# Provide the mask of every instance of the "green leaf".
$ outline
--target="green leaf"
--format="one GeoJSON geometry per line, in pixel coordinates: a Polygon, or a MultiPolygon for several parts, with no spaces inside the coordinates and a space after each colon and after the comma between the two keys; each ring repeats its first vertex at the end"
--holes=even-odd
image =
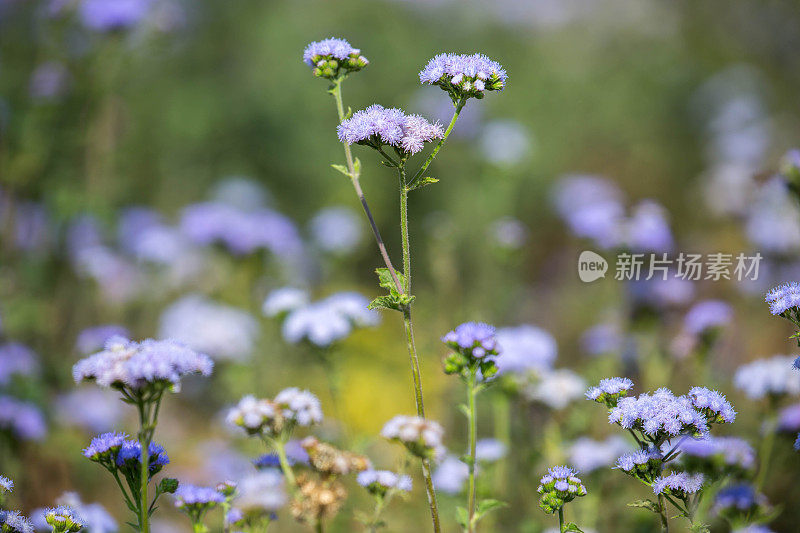
{"type": "Polygon", "coordinates": [[[486,499],[478,502],[477,507],[477,514],[484,515],[494,510],[506,507],[509,505],[505,502],[494,499],[486,499]]]}
{"type": "Polygon", "coordinates": [[[566,523],[562,529],[562,533],[574,532],[575,533],[585,533],[574,523],[566,523]]]}
{"type": "Polygon", "coordinates": [[[416,182],[411,190],[416,190],[424,187],[431,184],[438,183],[439,181],[438,179],[430,177],[423,177],[416,182]]]}
{"type": "Polygon", "coordinates": [[[396,300],[396,299],[391,296],[379,296],[374,299],[369,303],[368,308],[372,310],[383,309],[387,309],[391,310],[402,311],[402,309],[396,300]]]}
{"type": "Polygon", "coordinates": [[[457,522],[461,525],[464,530],[468,530],[468,524],[469,518],[467,509],[460,506],[456,508],[456,516],[457,522]]]}
{"type": "Polygon", "coordinates": [[[468,418],[472,415],[471,414],[469,408],[466,404],[459,404],[458,407],[461,412],[468,418]]]}
{"type": "Polygon", "coordinates": [[[350,118],[352,116],[353,112],[351,107],[349,106],[348,105],[347,111],[344,116],[344,120],[346,120],[350,118]]]}
{"type": "MultiPolygon", "coordinates": [[[[375,269],[379,279],[379,285],[383,288],[387,289],[391,295],[396,297],[400,295],[393,278],[388,268],[383,267],[375,269]]],[[[402,273],[398,271],[395,271],[399,283],[404,287],[405,279],[402,273]]]]}
{"type": "Polygon", "coordinates": [[[332,164],[331,167],[348,177],[350,177],[350,173],[348,169],[344,165],[338,164],[332,164]]]}
{"type": "Polygon", "coordinates": [[[628,503],[627,506],[631,507],[640,508],[644,508],[649,510],[655,513],[660,513],[660,508],[658,504],[650,500],[645,500],[637,500],[633,502],[628,503]]]}
{"type": "Polygon", "coordinates": [[[354,163],[354,172],[356,176],[359,176],[361,171],[361,164],[360,159],[356,157],[354,163]]]}

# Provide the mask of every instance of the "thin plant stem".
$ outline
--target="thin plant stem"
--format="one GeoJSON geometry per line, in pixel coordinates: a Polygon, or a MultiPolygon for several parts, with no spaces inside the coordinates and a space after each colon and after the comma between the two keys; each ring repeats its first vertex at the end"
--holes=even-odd
{"type": "Polygon", "coordinates": [[[767,419],[766,432],[759,453],[759,467],[755,485],[757,493],[762,489],[765,482],[774,445],[775,436],[777,427],[777,422],[774,415],[767,419]]]}
{"type": "MultiPolygon", "coordinates": [[[[140,419],[140,427],[139,436],[141,465],[140,476],[140,484],[139,525],[140,533],[150,533],[149,519],[150,509],[148,494],[149,476],[149,448],[153,435],[156,422],[155,416],[151,419],[151,413],[153,405],[150,399],[140,399],[138,403],[140,419]]],[[[161,400],[159,395],[155,400],[155,405],[158,406],[161,400]]],[[[157,416],[158,408],[157,406],[154,414],[157,416]]]]}
{"type": "Polygon", "coordinates": [[[380,516],[386,504],[386,497],[379,497],[376,499],[376,503],[372,518],[369,524],[369,529],[370,533],[375,533],[378,531],[380,519],[380,516]]]}
{"type": "Polygon", "coordinates": [[[283,437],[279,437],[270,441],[278,456],[280,465],[283,473],[289,485],[290,490],[293,494],[297,492],[298,486],[297,481],[293,471],[288,461],[285,449],[285,441],[283,437]]]}
{"type": "Polygon", "coordinates": [[[476,392],[477,367],[470,368],[470,373],[467,384],[468,404],[468,441],[469,457],[468,466],[469,470],[468,479],[468,525],[467,529],[468,533],[473,533],[475,529],[474,520],[476,505],[475,471],[476,453],[477,431],[476,392]]]}
{"type": "MultiPolygon", "coordinates": [[[[353,158],[349,144],[343,143],[347,167],[353,187],[361,203],[363,209],[367,217],[372,231],[375,238],[381,255],[386,266],[392,277],[399,292],[403,293],[401,284],[397,276],[396,271],[390,259],[386,248],[360,185],[360,175],[356,171],[353,158]]],[[[342,87],[343,77],[335,80],[331,90],[336,102],[339,124],[345,119],[342,95],[342,87]]]]}
{"type": "MultiPolygon", "coordinates": [[[[401,232],[402,242],[404,279],[405,283],[404,290],[405,294],[411,294],[411,260],[410,243],[408,227],[408,195],[409,189],[407,184],[404,165],[398,167],[400,186],[401,232]]],[[[416,351],[410,307],[406,306],[403,310],[403,318],[407,341],[407,346],[412,369],[414,384],[417,415],[423,419],[425,416],[419,359],[416,351]]],[[[441,530],[435,491],[432,480],[429,460],[424,459],[422,464],[434,532],[439,533],[441,530]]]]}
{"type": "Polygon", "coordinates": [[[559,532],[562,533],[564,532],[564,519],[563,506],[559,508],[559,513],[558,511],[559,517],[559,532]]]}
{"type": "Polygon", "coordinates": [[[659,512],[661,520],[661,529],[663,533],[669,533],[669,526],[664,497],[661,493],[658,497],[659,507],[659,512]]]}
{"type": "Polygon", "coordinates": [[[426,160],[410,181],[411,187],[413,188],[436,156],[446,141],[455,125],[461,111],[466,103],[466,98],[461,98],[455,105],[455,110],[450,122],[442,138],[433,149],[426,160]]]}
{"type": "Polygon", "coordinates": [[[315,526],[315,532],[318,533],[323,533],[324,530],[322,521],[319,517],[316,521],[315,526]]]}

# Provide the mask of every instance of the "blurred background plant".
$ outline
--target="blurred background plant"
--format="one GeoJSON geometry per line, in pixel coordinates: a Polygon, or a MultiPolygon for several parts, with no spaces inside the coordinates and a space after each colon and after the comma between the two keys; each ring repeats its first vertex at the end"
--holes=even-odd
{"type": "MultiPolygon", "coordinates": [[[[394,469],[402,451],[377,437],[387,419],[414,412],[405,348],[394,316],[342,317],[333,301],[378,296],[373,270],[382,265],[345,178],[328,165],[341,159],[332,104],[300,60],[306,43],[334,35],[346,38],[372,61],[347,88],[347,102],[357,110],[377,102],[448,122],[452,104],[443,92],[419,87],[417,72],[437,52],[483,52],[502,63],[511,76],[503,95],[466,108],[430,172],[441,181],[413,198],[410,220],[416,262],[417,338],[430,418],[443,423],[448,451],[434,473],[447,532],[466,489],[466,421],[456,408],[464,391],[443,373],[441,336],[461,321],[482,320],[496,325],[508,358],[498,360],[499,378],[478,403],[477,492],[509,502],[481,524],[487,530],[544,532],[553,522],[537,510],[539,478],[549,465],[564,464],[578,468],[589,493],[568,511],[584,531],[652,531],[653,515],[625,504],[652,495],[609,467],[630,448],[582,396],[587,386],[613,374],[634,378],[637,394],[665,386],[681,392],[699,384],[725,392],[740,416],[719,433],[745,438],[758,453],[752,487],[720,489],[729,496],[752,491],[753,514],[772,503],[775,531],[792,531],[796,523],[798,461],[791,445],[800,426],[800,373],[791,371],[789,325],[770,317],[762,295],[771,285],[800,277],[800,208],[776,172],[783,152],[799,143],[797,96],[800,85],[800,6],[792,2],[539,1],[411,0],[360,1],[0,0],[0,472],[16,482],[6,506],[27,512],[61,501],[98,516],[94,531],[112,531],[100,501],[121,525],[125,512],[112,487],[80,453],[95,433],[136,426],[111,392],[72,384],[71,365],[115,335],[176,338],[216,359],[215,373],[207,380],[187,380],[159,417],[158,441],[170,452],[169,476],[210,487],[225,479],[251,479],[263,447],[227,427],[223,414],[246,393],[268,398],[292,385],[317,393],[327,417],[318,434],[371,458],[375,468],[394,469]],[[624,282],[607,279],[584,285],[575,274],[577,256],[585,248],[611,255],[617,251],[763,254],[758,280],[624,282]],[[264,299],[285,287],[299,289],[268,307],[264,299]]],[[[362,184],[390,252],[400,250],[393,171],[365,162],[362,184]]],[[[412,531],[428,526],[423,485],[415,472],[412,494],[386,507],[381,516],[391,530],[412,531]]],[[[356,527],[353,509],[371,512],[373,496],[348,479],[349,499],[328,525],[335,532],[356,527]]],[[[152,527],[157,533],[187,530],[177,510],[163,504],[152,527]]],[[[708,510],[715,528],[745,522],[724,499],[708,510]]],[[[298,529],[287,508],[270,525],[272,532],[298,529]]]]}

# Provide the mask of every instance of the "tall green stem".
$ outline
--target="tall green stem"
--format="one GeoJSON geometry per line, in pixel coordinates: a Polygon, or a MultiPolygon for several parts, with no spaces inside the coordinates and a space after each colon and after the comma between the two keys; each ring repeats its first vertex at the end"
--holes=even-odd
{"type": "Polygon", "coordinates": [[[669,533],[669,525],[668,520],[665,500],[663,495],[659,494],[658,498],[659,506],[659,512],[661,520],[661,529],[663,533],[669,533]]]}
{"type": "Polygon", "coordinates": [[[412,188],[417,184],[417,182],[436,156],[441,148],[443,146],[453,129],[460,113],[466,103],[466,99],[463,98],[456,103],[454,114],[441,140],[437,144],[429,155],[427,159],[409,182],[412,188]]]}
{"type": "Polygon", "coordinates": [[[140,533],[150,533],[149,517],[150,513],[150,507],[148,495],[149,477],[149,448],[154,432],[161,400],[160,392],[155,398],[140,399],[137,405],[138,406],[140,421],[140,430],[138,436],[139,443],[141,449],[140,454],[141,460],[139,500],[139,527],[140,533]]]}
{"type": "MultiPolygon", "coordinates": [[[[402,164],[398,169],[399,174],[400,188],[401,231],[402,243],[404,279],[405,283],[403,292],[411,295],[411,281],[412,277],[410,243],[408,225],[408,194],[409,190],[406,178],[405,169],[402,164]]],[[[407,341],[408,352],[411,364],[414,384],[417,415],[423,419],[425,415],[419,361],[415,345],[413,326],[410,307],[406,306],[403,311],[403,318],[407,341]]],[[[436,496],[433,484],[429,460],[423,459],[422,464],[424,477],[434,531],[436,533],[441,532],[436,496]]]]}
{"type": "MultiPolygon", "coordinates": [[[[375,238],[381,255],[386,266],[392,277],[399,292],[403,292],[402,287],[388,253],[370,209],[364,195],[360,185],[360,172],[356,171],[353,158],[349,144],[342,143],[344,147],[347,169],[350,175],[351,182],[367,217],[372,231],[375,238]]],[[[335,80],[331,90],[336,102],[338,116],[340,124],[345,118],[342,94],[342,87],[343,77],[335,80]]]]}
{"type": "Polygon", "coordinates": [[[476,505],[475,471],[476,453],[477,431],[476,391],[477,367],[470,368],[470,372],[467,385],[468,403],[468,436],[469,458],[468,466],[469,470],[468,491],[468,533],[473,533],[475,529],[474,520],[476,505]]]}
{"type": "Polygon", "coordinates": [[[759,468],[755,484],[757,492],[761,490],[765,482],[773,449],[777,425],[777,421],[775,415],[770,415],[766,422],[765,433],[759,452],[759,468]]]}
{"type": "Polygon", "coordinates": [[[560,507],[558,512],[559,516],[559,531],[560,533],[564,533],[564,518],[563,507],[564,506],[560,507]]]}
{"type": "Polygon", "coordinates": [[[289,463],[285,448],[286,441],[282,436],[271,441],[272,445],[278,456],[280,465],[283,473],[293,494],[297,492],[298,486],[294,473],[289,463]]]}

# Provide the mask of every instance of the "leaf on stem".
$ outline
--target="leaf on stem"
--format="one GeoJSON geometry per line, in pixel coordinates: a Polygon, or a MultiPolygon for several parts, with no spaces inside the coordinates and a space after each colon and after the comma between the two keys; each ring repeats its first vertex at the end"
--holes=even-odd
{"type": "Polygon", "coordinates": [[[432,177],[423,177],[414,183],[410,190],[416,190],[424,187],[431,184],[438,183],[440,180],[432,177]]]}
{"type": "Polygon", "coordinates": [[[331,167],[348,177],[351,177],[350,173],[346,166],[339,164],[332,164],[331,167]]]}
{"type": "MultiPolygon", "coordinates": [[[[369,309],[389,309],[402,312],[408,306],[412,303],[415,297],[407,294],[401,294],[398,290],[393,277],[387,268],[379,268],[375,270],[379,279],[379,285],[383,288],[389,291],[388,295],[376,297],[368,306],[369,309]]],[[[399,283],[404,286],[405,278],[401,272],[395,271],[399,283]]]]}
{"type": "Polygon", "coordinates": [[[562,533],[567,533],[571,532],[580,533],[585,533],[574,523],[568,523],[563,525],[562,533]]]}
{"type": "Polygon", "coordinates": [[[647,509],[655,513],[660,513],[660,506],[656,503],[648,499],[643,500],[637,500],[633,502],[628,503],[627,506],[631,507],[647,509]]]}

